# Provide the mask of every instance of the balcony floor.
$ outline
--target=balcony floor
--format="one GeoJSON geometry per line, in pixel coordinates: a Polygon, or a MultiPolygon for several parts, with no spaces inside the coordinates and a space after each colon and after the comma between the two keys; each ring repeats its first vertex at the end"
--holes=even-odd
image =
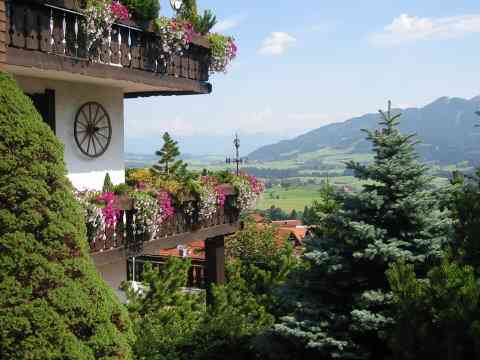
{"type": "Polygon", "coordinates": [[[211,92],[211,87],[209,83],[145,71],[125,68],[118,66],[96,63],[40,52],[9,47],[7,53],[7,61],[6,70],[16,75],[59,80],[111,86],[123,89],[126,98],[130,98],[142,96],[157,96],[207,94],[211,92]]]}

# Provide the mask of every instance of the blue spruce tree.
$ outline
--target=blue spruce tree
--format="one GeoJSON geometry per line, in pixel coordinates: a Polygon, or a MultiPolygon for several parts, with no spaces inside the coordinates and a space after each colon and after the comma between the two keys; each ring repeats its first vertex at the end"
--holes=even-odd
{"type": "Polygon", "coordinates": [[[392,116],[390,104],[387,112],[380,111],[381,118],[379,129],[372,131],[365,131],[375,154],[374,162],[367,164],[350,162],[347,167],[360,179],[366,181],[362,191],[357,194],[338,193],[328,189],[322,192],[323,199],[316,206],[320,224],[315,229],[316,236],[308,241],[304,258],[308,266],[293,279],[289,292],[294,308],[291,314],[275,327],[275,333],[295,358],[314,359],[386,359],[389,353],[386,338],[394,322],[392,315],[392,297],[386,273],[390,263],[400,260],[412,264],[418,276],[425,276],[428,269],[442,258],[442,249],[448,237],[449,222],[447,216],[440,211],[426,167],[419,162],[415,150],[415,135],[403,135],[398,128],[400,114],[392,116]]]}

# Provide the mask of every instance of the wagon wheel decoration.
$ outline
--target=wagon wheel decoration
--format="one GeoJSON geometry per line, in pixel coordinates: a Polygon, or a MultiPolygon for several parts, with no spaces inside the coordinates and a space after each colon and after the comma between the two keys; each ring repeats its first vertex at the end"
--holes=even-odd
{"type": "Polygon", "coordinates": [[[104,107],[100,104],[95,102],[88,102],[79,109],[76,116],[74,126],[74,135],[76,143],[81,152],[88,157],[95,158],[99,157],[105,153],[111,141],[112,131],[110,118],[104,107]]]}

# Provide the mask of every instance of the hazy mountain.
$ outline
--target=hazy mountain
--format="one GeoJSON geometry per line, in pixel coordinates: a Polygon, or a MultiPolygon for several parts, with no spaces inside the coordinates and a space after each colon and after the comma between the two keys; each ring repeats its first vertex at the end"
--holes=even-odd
{"type": "MultiPolygon", "coordinates": [[[[234,150],[233,143],[234,134],[228,135],[208,135],[202,134],[191,136],[178,136],[174,133],[171,133],[172,137],[179,142],[180,149],[183,154],[195,154],[195,156],[202,156],[210,154],[222,155],[223,157],[227,156],[231,156],[234,150]]],[[[131,154],[143,154],[150,155],[160,148],[162,143],[161,134],[155,134],[155,136],[149,136],[138,138],[127,137],[125,152],[131,154]]],[[[255,150],[260,146],[266,145],[280,140],[284,137],[278,135],[261,133],[253,134],[244,134],[240,133],[241,145],[241,153],[245,155],[255,150]]]]}
{"type": "MultiPolygon", "coordinates": [[[[480,158],[480,128],[476,128],[475,124],[480,124],[480,117],[474,113],[480,108],[480,95],[469,100],[458,98],[443,97],[421,108],[395,109],[395,113],[402,112],[400,129],[404,132],[416,133],[421,142],[418,146],[419,153],[428,161],[433,160],[442,163],[456,163],[463,160],[467,160],[477,163],[480,158]]],[[[350,119],[342,123],[337,123],[324,126],[292,139],[261,147],[249,155],[250,159],[269,161],[295,158],[297,155],[317,151],[323,148],[350,149],[352,153],[363,153],[369,151],[369,145],[365,140],[365,133],[360,130],[376,128],[379,118],[379,113],[373,113],[350,119]]]]}

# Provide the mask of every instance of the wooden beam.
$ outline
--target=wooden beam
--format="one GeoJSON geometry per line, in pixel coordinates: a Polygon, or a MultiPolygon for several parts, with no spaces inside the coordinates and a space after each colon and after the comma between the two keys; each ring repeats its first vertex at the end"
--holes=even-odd
{"type": "Polygon", "coordinates": [[[212,303],[212,294],[211,290],[212,284],[225,284],[225,259],[224,242],[225,236],[221,235],[216,237],[207,239],[205,242],[205,249],[207,266],[206,267],[206,276],[207,298],[207,303],[212,303]]]}
{"type": "Polygon", "coordinates": [[[203,93],[196,92],[190,91],[161,91],[139,92],[129,92],[124,94],[124,98],[126,99],[130,99],[143,97],[162,96],[171,96],[194,95],[199,95],[208,94],[212,92],[212,87],[210,83],[205,83],[206,87],[206,91],[203,93]]]}
{"type": "Polygon", "coordinates": [[[211,84],[204,82],[141,70],[135,69],[118,67],[97,63],[92,63],[83,59],[77,59],[58,55],[54,55],[38,51],[33,51],[10,47],[6,57],[6,63],[9,65],[37,69],[63,72],[102,79],[107,79],[145,84],[151,87],[159,87],[158,93],[168,90],[172,93],[177,93],[180,95],[187,92],[199,94],[207,94],[211,92],[211,84]]]}
{"type": "MultiPolygon", "coordinates": [[[[206,241],[207,239],[214,238],[225,235],[229,235],[234,233],[239,229],[240,225],[238,222],[233,224],[227,224],[209,227],[198,230],[198,231],[175,235],[163,238],[159,238],[143,243],[142,255],[158,255],[160,249],[173,248],[179,245],[186,245],[195,241],[206,241]]],[[[94,261],[97,266],[102,266],[128,259],[129,253],[123,248],[119,248],[92,254],[91,255],[94,261]]]]}

